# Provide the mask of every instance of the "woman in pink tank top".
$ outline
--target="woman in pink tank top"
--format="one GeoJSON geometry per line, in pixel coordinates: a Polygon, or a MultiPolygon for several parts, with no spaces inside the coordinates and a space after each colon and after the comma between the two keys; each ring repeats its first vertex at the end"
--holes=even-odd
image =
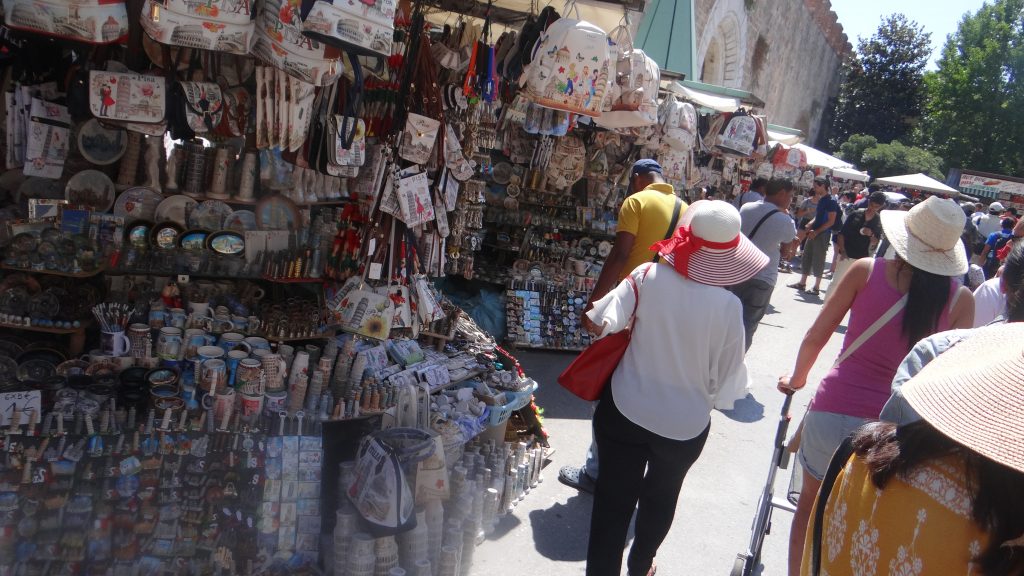
{"type": "Polygon", "coordinates": [[[897,256],[892,259],[861,259],[852,264],[846,275],[833,287],[815,322],[804,337],[791,375],[779,379],[779,390],[791,394],[805,386],[808,374],[821,351],[848,312],[850,317],[841,355],[820,385],[801,426],[798,456],[803,467],[803,484],[790,534],[789,576],[799,575],[808,520],[818,488],[834,452],[846,437],[868,421],[875,420],[891,393],[891,381],[901,361],[917,341],[941,330],[970,327],[973,322],[973,295],[956,280],[967,271],[968,265],[960,240],[966,216],[954,201],[931,197],[907,212],[888,210],[880,214],[883,230],[897,256]]]}

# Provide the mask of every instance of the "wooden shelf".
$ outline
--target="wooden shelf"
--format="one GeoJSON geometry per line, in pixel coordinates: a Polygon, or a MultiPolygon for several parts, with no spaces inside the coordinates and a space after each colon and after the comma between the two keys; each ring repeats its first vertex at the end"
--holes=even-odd
{"type": "Polygon", "coordinates": [[[0,269],[14,272],[18,272],[32,274],[40,274],[71,278],[88,278],[93,277],[103,272],[104,268],[100,267],[88,272],[71,273],[52,270],[41,270],[27,269],[3,265],[0,265],[0,269]]]}
{"type": "Polygon", "coordinates": [[[56,328],[37,326],[27,326],[19,324],[0,323],[0,328],[5,328],[9,329],[43,333],[61,335],[66,335],[73,334],[85,331],[88,326],[84,324],[77,328],[56,328]]]}
{"type": "MultiPolygon", "coordinates": [[[[256,199],[250,200],[246,200],[230,197],[224,197],[220,198],[205,196],[196,196],[179,192],[198,202],[210,200],[214,200],[223,202],[227,204],[254,206],[260,203],[266,196],[256,199]]],[[[299,207],[339,205],[356,202],[356,198],[343,198],[335,200],[319,201],[308,203],[294,203],[299,207]]]]}
{"type": "Polygon", "coordinates": [[[320,339],[328,339],[336,336],[337,332],[335,331],[328,331],[315,335],[296,337],[289,337],[283,338],[264,336],[268,341],[273,342],[280,343],[309,340],[320,339]]]}

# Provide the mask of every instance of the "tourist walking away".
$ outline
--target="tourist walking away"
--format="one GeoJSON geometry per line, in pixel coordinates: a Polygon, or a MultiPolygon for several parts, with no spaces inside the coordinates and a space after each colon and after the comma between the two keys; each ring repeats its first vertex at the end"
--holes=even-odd
{"type": "Polygon", "coordinates": [[[754,333],[767,310],[778,276],[778,265],[781,253],[791,248],[795,243],[797,236],[793,220],[787,213],[796,188],[791,179],[773,179],[767,183],[765,200],[746,204],[740,210],[743,234],[770,258],[769,264],[750,280],[729,288],[742,302],[745,334],[745,346],[749,350],[754,333]]]}
{"type": "Polygon", "coordinates": [[[862,427],[851,440],[852,457],[845,458],[849,450],[838,451],[825,482],[816,504],[814,529],[808,533],[801,574],[859,575],[885,572],[889,574],[949,574],[1024,575],[1024,439],[1024,323],[987,326],[931,362],[902,387],[903,397],[921,419],[907,424],[876,422],[862,427]]]}
{"type": "MultiPolygon", "coordinates": [[[[987,213],[979,217],[976,213],[976,217],[975,223],[982,238],[987,239],[993,233],[1000,232],[1002,221],[1002,215],[1005,210],[1004,206],[999,202],[992,202],[987,209],[987,213]]],[[[979,255],[984,246],[975,246],[975,253],[979,255]]]]}
{"type": "Polygon", "coordinates": [[[821,351],[846,315],[850,314],[841,354],[820,384],[800,427],[798,455],[803,469],[803,484],[791,530],[789,558],[789,575],[799,574],[807,523],[817,490],[831,457],[844,438],[867,421],[876,420],[891,391],[891,383],[898,366],[917,341],[936,332],[972,326],[974,309],[972,293],[958,281],[967,270],[967,258],[959,244],[965,216],[958,203],[932,196],[909,211],[885,210],[880,213],[882,228],[895,253],[894,259],[861,259],[853,263],[837,285],[803,339],[791,374],[779,378],[779,390],[788,393],[804,388],[811,369],[821,351]]]}
{"type": "Polygon", "coordinates": [[[853,261],[869,256],[871,244],[879,240],[882,234],[881,225],[878,215],[886,204],[886,196],[880,192],[874,192],[869,196],[867,206],[862,209],[855,209],[846,218],[842,227],[836,236],[834,261],[839,262],[831,283],[837,283],[849,265],[853,261]]]}
{"type": "Polygon", "coordinates": [[[741,209],[745,204],[763,201],[765,197],[768,180],[758,176],[751,184],[748,191],[743,192],[736,197],[733,202],[737,209],[741,209]]]}
{"type": "Polygon", "coordinates": [[[989,235],[979,256],[979,262],[982,266],[986,278],[994,278],[1000,265],[1000,261],[998,255],[1004,246],[1013,239],[1013,232],[1015,221],[1011,218],[1003,218],[1001,221],[1001,229],[989,235]]]}
{"type": "MultiPolygon", "coordinates": [[[[982,293],[980,289],[975,291],[975,328],[992,324],[1024,322],[1024,244],[1015,247],[1006,260],[1000,277],[984,283],[983,288],[998,283],[994,291],[999,293],[995,298],[989,293],[982,293]],[[979,323],[979,317],[988,317],[987,321],[979,323]]],[[[976,329],[962,329],[941,332],[919,341],[901,363],[892,382],[892,395],[880,412],[880,420],[900,425],[920,420],[919,416],[906,402],[902,395],[901,387],[938,356],[978,332],[976,329]]]]}
{"type": "MultiPolygon", "coordinates": [[[[619,212],[615,241],[602,269],[586,308],[591,309],[594,302],[604,296],[640,264],[651,261],[657,257],[651,250],[651,245],[671,236],[687,206],[676,194],[673,186],[664,180],[661,166],[653,159],[640,159],[631,168],[630,183],[631,195],[626,198],[619,212]]],[[[569,486],[592,494],[599,469],[597,448],[592,441],[584,466],[565,466],[560,469],[558,477],[560,482],[569,486]]]]}
{"type": "Polygon", "coordinates": [[[817,296],[820,292],[820,287],[825,268],[825,263],[833,225],[840,216],[840,209],[838,203],[828,192],[828,186],[825,178],[816,177],[813,184],[814,199],[816,203],[816,210],[814,219],[807,224],[802,233],[806,239],[802,260],[802,275],[800,281],[788,286],[817,296]],[[816,280],[813,288],[808,291],[806,286],[808,278],[812,273],[816,280]]]}
{"type": "Polygon", "coordinates": [[[593,425],[602,469],[596,483],[587,556],[586,576],[619,576],[628,529],[636,509],[635,535],[627,562],[630,576],[654,574],[653,560],[672,523],[682,482],[690,467],[700,455],[709,433],[711,409],[731,409],[735,400],[745,397],[748,379],[744,362],[744,335],[740,299],[723,287],[747,281],[769,264],[769,258],[741,234],[741,218],[735,207],[725,201],[698,201],[684,215],[673,237],[652,246],[664,259],[658,264],[644,264],[595,304],[583,324],[594,334],[603,336],[627,328],[632,320],[632,338],[597,408],[593,425]]]}

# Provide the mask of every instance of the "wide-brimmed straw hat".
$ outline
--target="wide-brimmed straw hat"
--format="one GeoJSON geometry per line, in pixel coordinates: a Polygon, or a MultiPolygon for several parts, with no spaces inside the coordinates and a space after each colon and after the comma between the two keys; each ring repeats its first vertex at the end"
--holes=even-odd
{"type": "Polygon", "coordinates": [[[970,336],[929,363],[913,378],[902,387],[902,393],[908,403],[933,427],[958,443],[990,459],[1024,473],[1024,323],[1011,323],[980,328],[970,336]]]}
{"type": "Polygon", "coordinates": [[[727,202],[715,200],[700,200],[691,205],[681,217],[679,226],[672,237],[654,244],[650,248],[659,253],[667,264],[671,264],[679,273],[693,281],[714,286],[729,286],[741,283],[753,277],[768,264],[769,258],[741,233],[741,218],[736,208],[727,202]]]}
{"type": "Polygon", "coordinates": [[[907,211],[885,210],[880,213],[881,224],[886,237],[898,255],[911,265],[924,271],[944,276],[958,276],[966,273],[968,269],[967,254],[960,241],[966,219],[964,212],[955,201],[932,196],[907,211]]]}

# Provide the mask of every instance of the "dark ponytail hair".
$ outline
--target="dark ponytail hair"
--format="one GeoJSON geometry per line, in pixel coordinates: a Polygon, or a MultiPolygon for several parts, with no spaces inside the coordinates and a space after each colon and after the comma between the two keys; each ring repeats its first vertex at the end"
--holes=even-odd
{"type": "Polygon", "coordinates": [[[917,468],[931,461],[949,456],[961,457],[966,471],[967,486],[971,493],[971,511],[974,522],[989,535],[989,544],[971,562],[985,575],[1018,575],[1024,573],[1024,552],[1019,545],[1002,545],[1019,538],[1024,530],[1024,474],[990,459],[958,443],[941,433],[926,421],[922,420],[899,427],[890,423],[878,422],[867,424],[854,434],[854,449],[870,471],[872,483],[882,490],[893,477],[906,479],[917,468]]]}
{"type": "Polygon", "coordinates": [[[950,294],[950,278],[922,270],[905,262],[900,264],[910,266],[912,270],[912,276],[902,326],[902,333],[906,337],[910,347],[914,346],[918,341],[931,335],[938,331],[939,320],[949,300],[950,294]]]}
{"type": "Polygon", "coordinates": [[[1015,240],[1010,253],[1005,260],[1001,280],[1006,293],[1006,313],[1008,322],[1024,322],[1024,241],[1015,240]]]}

